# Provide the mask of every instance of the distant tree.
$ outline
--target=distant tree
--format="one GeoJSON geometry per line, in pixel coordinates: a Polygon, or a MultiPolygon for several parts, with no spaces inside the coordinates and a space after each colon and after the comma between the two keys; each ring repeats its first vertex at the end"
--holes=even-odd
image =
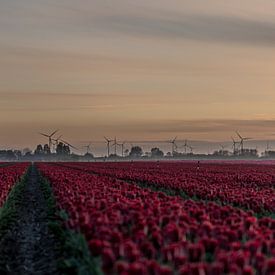
{"type": "Polygon", "coordinates": [[[30,152],[31,154],[32,150],[28,148],[24,148],[22,151],[22,154],[25,155],[30,152]]]}
{"type": "Polygon", "coordinates": [[[27,151],[29,152],[26,152],[24,156],[28,158],[32,156],[32,152],[31,151],[27,151]]]}
{"type": "Polygon", "coordinates": [[[61,142],[59,142],[56,148],[56,154],[59,155],[63,155],[63,148],[64,144],[61,142]]]}
{"type": "Polygon", "coordinates": [[[22,155],[22,152],[19,150],[14,150],[14,153],[17,159],[21,159],[22,155]]]}
{"type": "Polygon", "coordinates": [[[37,146],[37,147],[35,151],[35,155],[43,155],[44,153],[43,148],[41,144],[40,144],[38,145],[37,146]]]}
{"type": "Polygon", "coordinates": [[[43,150],[45,155],[47,155],[51,154],[50,148],[48,144],[45,144],[43,150]]]}
{"type": "Polygon", "coordinates": [[[15,160],[17,158],[15,154],[12,150],[7,150],[6,153],[6,158],[10,160],[15,160]]]}
{"type": "Polygon", "coordinates": [[[70,155],[70,147],[67,145],[61,142],[59,142],[57,146],[56,151],[57,155],[63,156],[66,155],[70,155]]]}
{"type": "Polygon", "coordinates": [[[152,148],[151,151],[151,157],[154,158],[162,158],[164,155],[163,150],[162,152],[159,148],[155,147],[156,148],[152,148]]]}
{"type": "Polygon", "coordinates": [[[92,153],[87,153],[84,155],[84,159],[89,160],[93,159],[94,157],[92,153]]]}
{"type": "Polygon", "coordinates": [[[151,152],[145,152],[145,155],[147,158],[151,157],[151,152]]]}
{"type": "Polygon", "coordinates": [[[229,156],[230,154],[231,153],[227,150],[217,150],[219,151],[214,151],[213,154],[215,156],[229,156]]]}
{"type": "Polygon", "coordinates": [[[171,152],[167,152],[166,156],[168,157],[172,157],[172,153],[171,152]]]}
{"type": "Polygon", "coordinates": [[[129,154],[130,157],[135,158],[140,158],[142,156],[143,152],[141,147],[139,146],[133,146],[131,149],[130,153],[129,154]]]}
{"type": "Polygon", "coordinates": [[[64,153],[64,155],[70,155],[71,151],[70,153],[70,147],[68,145],[64,145],[63,149],[64,153]]]}
{"type": "Polygon", "coordinates": [[[80,160],[80,156],[76,154],[72,153],[71,155],[70,153],[70,159],[72,159],[74,161],[79,161],[80,160]]]}

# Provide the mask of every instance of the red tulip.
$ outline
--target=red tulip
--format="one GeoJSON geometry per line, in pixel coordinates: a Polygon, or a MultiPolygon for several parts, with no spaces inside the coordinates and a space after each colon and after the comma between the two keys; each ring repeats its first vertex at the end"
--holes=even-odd
{"type": "Polygon", "coordinates": [[[170,267],[166,266],[160,266],[159,271],[159,273],[157,274],[162,275],[172,275],[173,273],[172,269],[170,267]]]}
{"type": "Polygon", "coordinates": [[[145,274],[146,270],[144,265],[140,263],[133,263],[129,265],[129,274],[138,275],[145,274]]]}
{"type": "Polygon", "coordinates": [[[114,264],[116,259],[115,260],[115,256],[112,250],[107,248],[103,250],[102,255],[102,261],[103,269],[108,270],[112,268],[114,264]]]}
{"type": "Polygon", "coordinates": [[[275,260],[274,258],[272,259],[267,260],[264,270],[265,270],[265,274],[274,274],[275,272],[275,260]]]}
{"type": "Polygon", "coordinates": [[[129,264],[127,262],[119,261],[117,263],[116,261],[115,268],[116,272],[119,274],[126,274],[129,268],[129,264]]]}
{"type": "Polygon", "coordinates": [[[101,240],[90,240],[89,243],[89,247],[91,251],[92,255],[97,256],[101,253],[102,249],[102,245],[103,245],[101,240]]]}
{"type": "Polygon", "coordinates": [[[254,273],[254,271],[252,267],[250,266],[245,266],[243,269],[242,274],[245,275],[253,275],[254,273]]]}

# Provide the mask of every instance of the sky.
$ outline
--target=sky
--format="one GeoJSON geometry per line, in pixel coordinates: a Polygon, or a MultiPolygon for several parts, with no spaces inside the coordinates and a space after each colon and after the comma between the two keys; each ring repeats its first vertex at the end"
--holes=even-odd
{"type": "Polygon", "coordinates": [[[79,145],[88,141],[100,141],[105,136],[116,136],[121,140],[143,141],[166,140],[176,136],[181,139],[219,141],[229,140],[236,130],[255,139],[275,139],[275,1],[271,0],[191,0],[141,0],[137,1],[123,0],[0,0],[0,145],[11,147],[31,147],[44,141],[38,132],[50,132],[57,129],[72,143],[79,145]]]}

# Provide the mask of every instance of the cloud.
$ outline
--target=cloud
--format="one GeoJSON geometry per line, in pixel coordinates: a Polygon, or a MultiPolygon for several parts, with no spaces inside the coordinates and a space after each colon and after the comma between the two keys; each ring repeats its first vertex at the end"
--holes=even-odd
{"type": "Polygon", "coordinates": [[[53,1],[35,1],[29,0],[24,4],[17,0],[14,4],[1,4],[1,17],[0,31],[8,37],[21,37],[22,41],[26,37],[34,40],[37,35],[44,41],[44,38],[50,38],[54,40],[67,39],[72,42],[71,38],[80,39],[87,42],[88,37],[93,37],[93,41],[99,38],[116,38],[116,34],[121,34],[134,37],[139,37],[168,39],[187,39],[199,41],[256,45],[271,46],[275,45],[275,22],[264,18],[263,15],[259,20],[261,12],[257,18],[253,14],[248,12],[244,16],[236,15],[230,15],[226,10],[213,13],[212,4],[209,3],[209,8],[206,7],[206,13],[201,12],[198,8],[188,12],[188,8],[191,4],[187,4],[185,9],[174,7],[174,12],[169,8],[172,4],[167,4],[167,9],[160,9],[157,4],[150,8],[149,5],[142,6],[134,5],[129,1],[118,1],[115,5],[94,0],[91,4],[86,1],[82,1],[76,4],[72,1],[63,1],[57,4],[53,1]]]}
{"type": "MultiPolygon", "coordinates": [[[[215,132],[232,132],[233,135],[236,130],[252,133],[255,132],[256,134],[260,132],[265,133],[270,133],[274,131],[275,125],[275,120],[249,120],[227,119],[204,119],[200,120],[173,120],[153,121],[142,123],[133,124],[131,130],[136,129],[137,132],[142,130],[148,133],[158,133],[163,134],[163,133],[186,134],[207,134],[215,132]]],[[[130,125],[127,126],[130,127],[130,125]]]]}
{"type": "Polygon", "coordinates": [[[134,36],[156,37],[166,39],[187,39],[204,41],[209,42],[232,43],[255,45],[272,46],[275,44],[275,22],[263,21],[233,16],[229,16],[196,14],[183,14],[173,13],[175,14],[161,15],[152,14],[151,16],[147,15],[128,15],[124,14],[119,16],[117,15],[98,18],[97,21],[100,21],[102,27],[108,28],[111,32],[118,32],[134,36]]]}
{"type": "MultiPolygon", "coordinates": [[[[78,92],[45,92],[41,91],[27,92],[21,91],[23,92],[15,92],[7,91],[9,92],[1,91],[0,93],[1,97],[0,101],[4,99],[9,99],[16,98],[20,97],[20,100],[22,97],[27,98],[25,97],[34,98],[49,97],[62,98],[62,97],[66,98],[70,97],[71,98],[82,98],[86,99],[90,98],[107,97],[109,97],[113,95],[110,93],[96,93],[92,92],[88,93],[78,92]]],[[[125,94],[120,94],[123,95],[125,94]]]]}

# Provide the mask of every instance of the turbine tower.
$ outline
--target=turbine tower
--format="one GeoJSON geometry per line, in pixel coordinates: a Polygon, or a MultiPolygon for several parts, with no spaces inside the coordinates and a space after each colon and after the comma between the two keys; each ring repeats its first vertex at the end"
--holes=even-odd
{"type": "Polygon", "coordinates": [[[51,149],[53,144],[52,140],[53,142],[53,136],[60,130],[56,130],[50,134],[40,133],[39,134],[43,136],[48,138],[48,142],[50,142],[48,144],[51,151],[51,149]]]}
{"type": "Polygon", "coordinates": [[[222,155],[224,155],[225,150],[226,146],[225,146],[221,144],[220,143],[221,151],[222,155]]]}
{"type": "Polygon", "coordinates": [[[55,151],[56,149],[56,148],[59,143],[61,139],[62,135],[61,134],[58,138],[54,139],[52,139],[55,143],[52,144],[55,146],[55,151]]]}
{"type": "Polygon", "coordinates": [[[235,140],[232,136],[231,138],[233,143],[232,147],[233,149],[233,155],[236,155],[237,151],[237,150],[236,147],[237,149],[236,145],[240,143],[236,141],[235,140]]]}
{"type": "Polygon", "coordinates": [[[124,146],[126,142],[125,141],[119,144],[116,145],[122,146],[121,147],[122,152],[121,150],[121,156],[124,157],[124,146]]]}
{"type": "Polygon", "coordinates": [[[104,136],[105,141],[106,139],[107,147],[107,157],[109,157],[110,153],[110,143],[114,141],[110,139],[108,139],[108,138],[104,136]]]}
{"type": "Polygon", "coordinates": [[[172,154],[173,156],[176,151],[177,153],[177,146],[176,141],[177,137],[175,137],[175,138],[167,142],[171,144],[172,154]]]}
{"type": "Polygon", "coordinates": [[[91,151],[91,142],[87,145],[82,147],[85,148],[86,148],[87,152],[86,150],[86,154],[90,153],[91,151]]]}
{"type": "Polygon", "coordinates": [[[115,151],[114,154],[115,152],[115,156],[117,156],[117,145],[121,145],[118,143],[117,144],[116,136],[113,141],[114,141],[113,145],[111,145],[116,147],[114,147],[115,151]]]}
{"type": "Polygon", "coordinates": [[[267,141],[266,146],[266,151],[270,151],[272,148],[270,145],[269,141],[267,141]]]}
{"type": "Polygon", "coordinates": [[[253,139],[252,138],[244,137],[241,136],[240,133],[236,131],[236,133],[238,136],[240,140],[241,153],[243,153],[244,149],[244,141],[249,140],[253,139]]]}
{"type": "Polygon", "coordinates": [[[187,153],[187,148],[190,148],[186,139],[185,142],[183,146],[184,148],[185,156],[187,153]]]}
{"type": "Polygon", "coordinates": [[[188,146],[190,150],[190,153],[193,154],[193,151],[195,148],[191,146],[188,146]]]}

